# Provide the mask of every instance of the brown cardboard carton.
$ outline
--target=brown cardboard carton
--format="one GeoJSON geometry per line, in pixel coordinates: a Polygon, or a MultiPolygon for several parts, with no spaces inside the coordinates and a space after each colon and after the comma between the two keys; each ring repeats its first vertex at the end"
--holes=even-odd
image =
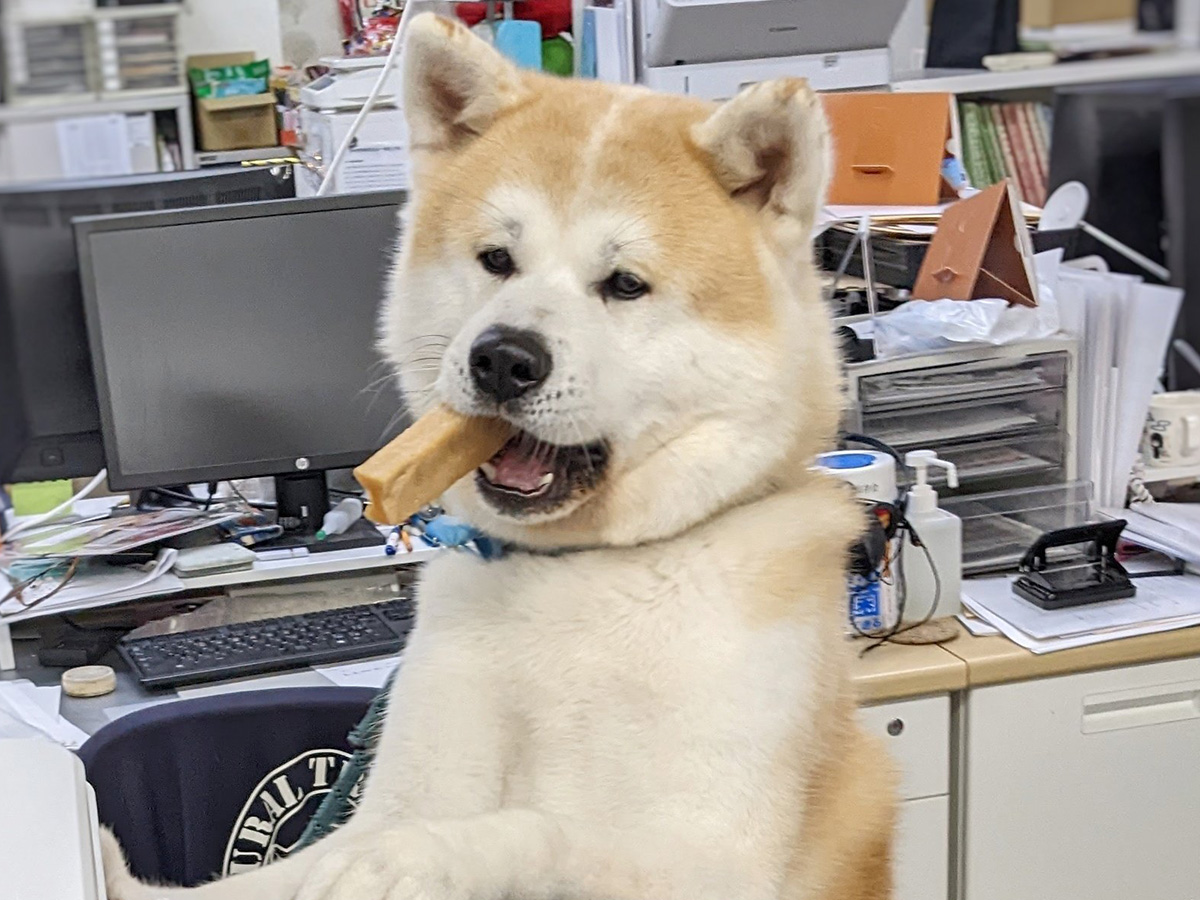
{"type": "Polygon", "coordinates": [[[952,95],[943,93],[866,93],[824,94],[823,100],[833,136],[835,162],[828,203],[839,205],[885,205],[932,206],[956,197],[942,175],[942,164],[947,154],[947,145],[953,134],[952,95]]]}
{"type": "Polygon", "coordinates": [[[1052,28],[1058,25],[1079,23],[1130,19],[1136,16],[1137,0],[1022,0],[1022,24],[1031,28],[1052,28]]]}
{"type": "Polygon", "coordinates": [[[913,300],[965,300],[995,298],[1005,299],[1012,305],[1037,306],[1037,282],[1032,267],[1032,250],[1027,227],[1016,190],[1011,181],[1007,180],[946,208],[926,255],[912,293],[913,300]]]}
{"type": "MultiPolygon", "coordinates": [[[[218,151],[272,147],[278,143],[274,95],[268,92],[256,95],[220,98],[194,98],[198,150],[218,151]]],[[[252,51],[235,53],[192,56],[186,60],[187,68],[211,68],[253,62],[257,57],[252,51]]]]}

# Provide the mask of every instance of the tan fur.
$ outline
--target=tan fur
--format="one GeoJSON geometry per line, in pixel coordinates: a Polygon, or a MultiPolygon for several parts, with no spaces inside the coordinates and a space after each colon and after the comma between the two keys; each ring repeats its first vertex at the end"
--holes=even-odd
{"type": "Polygon", "coordinates": [[[430,162],[422,176],[432,188],[424,193],[414,218],[413,257],[421,263],[446,252],[448,243],[470,248],[477,242],[478,205],[501,180],[538,188],[565,214],[605,202],[645,211],[650,228],[666,251],[641,274],[656,284],[675,283],[695,301],[697,310],[722,325],[753,331],[772,328],[773,314],[756,256],[750,212],[725,188],[690,133],[714,111],[710,104],[649,95],[634,89],[619,91],[603,85],[524,73],[521,101],[498,116],[484,138],[430,162]],[[593,151],[597,164],[589,165],[584,149],[592,135],[590,123],[617,106],[612,128],[593,151]]]}
{"type": "Polygon", "coordinates": [[[183,894],[145,890],[125,874],[110,845],[112,900],[474,900],[503,897],[656,900],[888,900],[896,779],[881,749],[858,729],[848,671],[843,563],[863,518],[847,492],[811,472],[812,458],[832,441],[843,401],[830,318],[818,291],[810,237],[831,167],[828,127],[814,92],[795,78],[756,85],[720,106],[630,88],[523,74],[459,25],[422,15],[409,28],[404,79],[416,175],[381,341],[415,412],[443,403],[460,414],[497,417],[555,450],[600,444],[610,452],[600,479],[576,481],[537,514],[495,501],[469,476],[443,498],[450,511],[521,549],[487,564],[468,554],[447,554],[424,569],[418,624],[409,641],[370,779],[354,819],[331,837],[266,869],[183,894]],[[470,372],[471,347],[485,328],[531,329],[552,348],[553,370],[536,389],[502,402],[478,389],[470,372]],[[624,270],[651,286],[637,299],[612,297],[603,285],[624,270]],[[511,271],[484,265],[494,249],[512,250],[511,271]]]}

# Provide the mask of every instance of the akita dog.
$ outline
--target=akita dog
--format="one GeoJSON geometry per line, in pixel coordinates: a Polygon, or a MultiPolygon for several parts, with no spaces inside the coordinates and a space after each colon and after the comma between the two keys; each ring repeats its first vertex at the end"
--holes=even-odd
{"type": "Polygon", "coordinates": [[[508,420],[519,435],[447,495],[446,507],[510,548],[500,559],[451,552],[426,567],[420,587],[418,621],[390,699],[390,714],[357,814],[335,834],[277,864],[191,890],[148,888],[127,875],[114,840],[106,841],[111,900],[169,897],[202,900],[871,900],[889,897],[895,783],[885,754],[855,726],[845,627],[844,558],[864,522],[848,493],[808,467],[834,437],[843,399],[834,338],[812,263],[811,236],[830,172],[831,139],[819,99],[800,79],[762,83],[719,105],[627,87],[523,73],[459,24],[427,14],[411,21],[403,80],[416,178],[381,336],[410,408],[419,413],[436,404],[508,420]]]}

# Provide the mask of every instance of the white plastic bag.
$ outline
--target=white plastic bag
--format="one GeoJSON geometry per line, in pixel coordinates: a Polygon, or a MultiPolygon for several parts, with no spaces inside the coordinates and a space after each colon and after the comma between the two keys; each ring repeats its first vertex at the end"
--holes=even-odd
{"type": "Polygon", "coordinates": [[[953,300],[911,301],[874,321],[874,338],[877,358],[886,358],[931,352],[965,344],[1001,345],[1053,336],[1059,331],[1060,322],[1055,294],[1062,251],[1056,250],[1035,256],[1039,305],[1035,307],[1011,306],[1003,299],[986,299],[963,302],[953,300]]]}

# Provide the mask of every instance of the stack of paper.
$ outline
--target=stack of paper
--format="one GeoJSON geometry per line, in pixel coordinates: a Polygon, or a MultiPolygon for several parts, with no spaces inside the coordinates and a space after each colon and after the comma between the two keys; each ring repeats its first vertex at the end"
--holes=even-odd
{"type": "Polygon", "coordinates": [[[1200,566],[1200,505],[1185,503],[1144,503],[1135,505],[1128,509],[1112,508],[1101,510],[1101,514],[1108,518],[1125,520],[1129,523],[1121,536],[1136,544],[1186,562],[1194,566],[1200,566]]]}
{"type": "Polygon", "coordinates": [[[1182,575],[1135,580],[1137,591],[1136,597],[1055,610],[1044,610],[1012,593],[1012,578],[1004,577],[968,580],[962,584],[964,607],[1019,645],[1037,654],[1090,645],[1132,636],[1168,631],[1200,624],[1200,575],[1182,575]]]}
{"type": "Polygon", "coordinates": [[[73,750],[78,749],[87,738],[87,734],[59,715],[61,688],[55,686],[39,687],[26,680],[0,682],[0,738],[22,738],[39,737],[51,740],[73,750]]]}
{"type": "Polygon", "coordinates": [[[1094,483],[1097,505],[1104,507],[1123,506],[1152,395],[1158,381],[1183,296],[1179,289],[1145,284],[1133,276],[1094,272],[1063,266],[1058,283],[1057,298],[1062,329],[1080,338],[1079,396],[1079,479],[1094,483]]]}
{"type": "MultiPolygon", "coordinates": [[[[118,567],[100,563],[81,563],[79,572],[59,591],[60,577],[50,575],[43,582],[34,584],[22,591],[20,599],[13,597],[0,604],[0,618],[7,624],[39,617],[96,608],[151,596],[158,596],[186,589],[184,583],[169,571],[179,554],[175,549],[163,549],[152,564],[145,567],[118,567]]],[[[12,586],[9,580],[0,574],[0,597],[8,594],[12,586]]]]}
{"type": "Polygon", "coordinates": [[[580,75],[612,83],[633,83],[635,79],[634,62],[632,5],[626,0],[612,0],[604,5],[590,5],[584,8],[581,65],[580,75]]]}

